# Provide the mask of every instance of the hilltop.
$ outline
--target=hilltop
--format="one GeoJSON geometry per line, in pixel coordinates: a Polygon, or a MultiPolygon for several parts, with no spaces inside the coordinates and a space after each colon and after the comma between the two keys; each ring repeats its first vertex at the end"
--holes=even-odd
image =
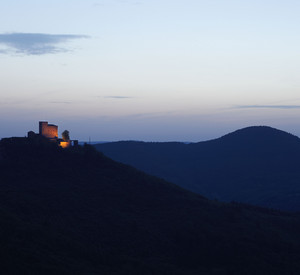
{"type": "Polygon", "coordinates": [[[297,274],[300,270],[300,216],[235,203],[229,204],[214,202],[162,180],[142,173],[131,167],[115,162],[99,153],[89,146],[63,149],[54,144],[26,139],[7,139],[0,142],[1,159],[0,164],[0,271],[5,274],[173,274],[297,274]]]}
{"type": "Polygon", "coordinates": [[[209,198],[224,201],[236,201],[285,210],[300,211],[300,202],[299,198],[300,190],[300,172],[299,168],[300,152],[300,138],[280,130],[264,126],[254,126],[241,129],[217,139],[203,142],[189,144],[177,143],[120,142],[101,144],[95,146],[99,151],[116,160],[133,166],[150,174],[163,178],[180,186],[203,195],[209,198]]]}

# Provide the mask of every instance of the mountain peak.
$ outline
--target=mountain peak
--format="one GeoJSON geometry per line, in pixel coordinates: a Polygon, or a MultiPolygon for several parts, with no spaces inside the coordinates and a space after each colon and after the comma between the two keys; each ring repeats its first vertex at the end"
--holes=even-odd
{"type": "Polygon", "coordinates": [[[255,143],[259,142],[260,143],[268,142],[266,143],[279,143],[296,142],[300,141],[298,137],[296,136],[281,130],[267,126],[252,126],[240,129],[233,132],[225,135],[220,138],[220,140],[225,141],[229,141],[241,143],[246,142],[255,143]]]}

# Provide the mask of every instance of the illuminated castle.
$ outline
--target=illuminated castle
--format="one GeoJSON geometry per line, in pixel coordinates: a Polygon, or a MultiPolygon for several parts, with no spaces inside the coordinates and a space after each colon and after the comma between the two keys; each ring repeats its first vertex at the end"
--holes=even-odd
{"type": "Polygon", "coordinates": [[[39,134],[34,133],[33,131],[29,131],[28,134],[28,138],[33,138],[44,137],[51,141],[51,142],[55,142],[60,146],[63,148],[66,148],[71,146],[73,142],[73,146],[77,146],[78,145],[78,141],[76,140],[71,141],[68,136],[68,139],[64,139],[58,138],[58,126],[53,124],[48,124],[48,122],[46,121],[40,121],[39,124],[39,134]]]}

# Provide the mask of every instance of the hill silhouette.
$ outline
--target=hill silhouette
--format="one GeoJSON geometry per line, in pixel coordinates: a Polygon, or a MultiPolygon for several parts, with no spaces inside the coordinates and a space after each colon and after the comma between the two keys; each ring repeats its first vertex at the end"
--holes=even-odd
{"type": "Polygon", "coordinates": [[[87,146],[63,150],[54,144],[34,140],[13,138],[0,141],[0,269],[2,274],[282,274],[298,274],[300,270],[300,217],[296,215],[235,203],[228,204],[212,201],[157,178],[142,173],[133,168],[113,161],[87,146]]]}
{"type": "Polygon", "coordinates": [[[241,129],[217,139],[203,142],[189,144],[179,143],[118,142],[95,145],[97,149],[113,159],[133,166],[150,174],[163,178],[180,186],[203,195],[209,198],[224,201],[235,201],[291,211],[300,211],[300,172],[299,168],[300,156],[300,138],[280,130],[265,126],[254,126],[241,129]]]}

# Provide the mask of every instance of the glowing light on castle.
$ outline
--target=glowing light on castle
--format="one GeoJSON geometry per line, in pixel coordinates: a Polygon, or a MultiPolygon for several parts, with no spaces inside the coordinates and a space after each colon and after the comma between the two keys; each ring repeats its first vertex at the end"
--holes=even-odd
{"type": "Polygon", "coordinates": [[[61,148],[66,148],[70,146],[71,145],[70,141],[60,141],[59,144],[59,146],[63,147],[61,148]]]}

